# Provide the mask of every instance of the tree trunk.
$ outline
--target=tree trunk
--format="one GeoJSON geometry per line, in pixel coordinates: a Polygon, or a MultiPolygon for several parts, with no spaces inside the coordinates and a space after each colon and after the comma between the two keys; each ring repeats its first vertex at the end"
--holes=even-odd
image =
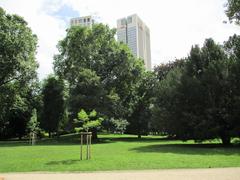
{"type": "Polygon", "coordinates": [[[230,136],[224,135],[220,137],[222,138],[221,139],[224,146],[229,146],[231,144],[231,140],[230,136]]]}
{"type": "Polygon", "coordinates": [[[22,136],[20,135],[18,137],[20,141],[22,138],[22,136]]]}
{"type": "Polygon", "coordinates": [[[98,138],[97,134],[97,130],[98,129],[94,128],[92,130],[92,138],[93,140],[97,140],[98,138]]]}
{"type": "Polygon", "coordinates": [[[51,132],[49,130],[49,138],[51,138],[51,132]]]}
{"type": "Polygon", "coordinates": [[[57,135],[57,139],[61,138],[60,137],[60,134],[57,130],[57,134],[55,135],[57,135]]]}
{"type": "Polygon", "coordinates": [[[142,138],[141,137],[141,134],[138,134],[138,139],[142,138]]]}

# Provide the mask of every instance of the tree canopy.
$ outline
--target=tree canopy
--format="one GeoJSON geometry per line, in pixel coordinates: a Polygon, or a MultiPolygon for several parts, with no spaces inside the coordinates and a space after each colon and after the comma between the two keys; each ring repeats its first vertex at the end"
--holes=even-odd
{"type": "Polygon", "coordinates": [[[231,21],[235,21],[238,24],[240,24],[240,0],[228,0],[227,4],[226,5],[227,7],[226,14],[228,17],[230,21],[231,23],[231,21]]]}
{"type": "Polygon", "coordinates": [[[25,81],[31,79],[36,76],[36,69],[38,65],[35,60],[36,49],[37,41],[37,37],[32,33],[31,29],[27,26],[27,22],[22,18],[20,16],[7,14],[4,10],[0,7],[0,49],[0,87],[10,82],[16,81],[25,81]]]}
{"type": "Polygon", "coordinates": [[[158,87],[154,110],[154,123],[160,128],[162,132],[166,132],[170,135],[175,136],[184,140],[189,139],[194,139],[197,141],[216,138],[221,138],[224,145],[230,144],[230,138],[234,136],[238,136],[239,121],[237,115],[239,104],[238,98],[239,94],[237,89],[239,84],[237,76],[239,70],[236,71],[238,65],[237,64],[239,58],[237,52],[239,37],[235,36],[232,37],[225,43],[228,48],[228,52],[223,46],[217,44],[211,39],[206,40],[203,47],[194,46],[191,51],[189,56],[186,60],[185,64],[182,69],[178,67],[171,70],[167,73],[166,78],[159,82],[158,87]]]}
{"type": "Polygon", "coordinates": [[[82,108],[89,112],[95,109],[101,114],[105,116],[109,119],[112,117],[118,119],[127,119],[132,112],[135,104],[134,93],[138,85],[144,71],[143,61],[135,58],[132,54],[128,47],[124,44],[117,42],[114,37],[116,31],[103,24],[98,24],[90,28],[78,26],[74,26],[68,29],[66,37],[58,43],[59,54],[55,55],[54,62],[54,69],[56,74],[69,82],[71,114],[75,117],[78,110],[82,108]]]}
{"type": "Polygon", "coordinates": [[[21,138],[26,133],[26,129],[27,123],[30,119],[32,110],[37,103],[36,102],[35,96],[37,84],[37,75],[36,70],[38,65],[35,59],[36,50],[37,42],[37,37],[32,33],[31,29],[27,26],[27,22],[23,18],[16,15],[12,15],[8,14],[0,7],[0,138],[4,138],[17,137],[21,138]]]}
{"type": "Polygon", "coordinates": [[[49,133],[49,136],[51,136],[51,133],[60,131],[59,130],[61,124],[64,120],[65,115],[64,115],[66,107],[65,100],[66,96],[65,92],[65,88],[64,81],[54,76],[49,76],[45,81],[43,85],[42,95],[43,97],[43,105],[41,123],[41,127],[49,133]]]}

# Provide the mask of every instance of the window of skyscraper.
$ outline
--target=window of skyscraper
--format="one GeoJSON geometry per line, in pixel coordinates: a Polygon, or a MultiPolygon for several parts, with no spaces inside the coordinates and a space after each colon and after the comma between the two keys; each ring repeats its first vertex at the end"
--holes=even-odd
{"type": "Polygon", "coordinates": [[[121,25],[126,25],[126,19],[122,19],[121,21],[121,25]]]}
{"type": "Polygon", "coordinates": [[[131,22],[132,24],[132,17],[128,17],[127,21],[129,25],[131,22]]]}

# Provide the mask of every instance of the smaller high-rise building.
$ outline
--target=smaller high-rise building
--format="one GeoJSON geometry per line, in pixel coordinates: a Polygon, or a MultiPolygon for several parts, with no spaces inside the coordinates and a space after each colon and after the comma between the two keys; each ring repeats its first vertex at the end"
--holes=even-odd
{"type": "Polygon", "coordinates": [[[92,27],[92,26],[95,22],[94,18],[91,16],[86,16],[82,17],[72,18],[70,21],[70,25],[73,26],[78,26],[76,25],[81,26],[92,27]]]}

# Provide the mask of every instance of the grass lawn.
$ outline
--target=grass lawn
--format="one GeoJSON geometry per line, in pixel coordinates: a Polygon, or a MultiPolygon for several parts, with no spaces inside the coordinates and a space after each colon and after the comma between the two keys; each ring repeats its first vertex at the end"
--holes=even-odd
{"type": "Polygon", "coordinates": [[[93,171],[116,170],[154,169],[177,168],[191,168],[236,167],[240,167],[240,147],[238,146],[229,147],[225,148],[215,142],[212,144],[194,144],[193,141],[189,141],[185,142],[173,140],[167,140],[159,137],[153,136],[144,137],[139,140],[135,136],[125,135],[100,135],[101,141],[102,142],[92,145],[92,159],[79,161],[80,146],[78,140],[78,136],[68,135],[70,136],[64,136],[57,140],[43,140],[33,147],[24,142],[13,142],[9,141],[5,142],[0,142],[0,172],[19,172],[42,171],[93,171]]]}

